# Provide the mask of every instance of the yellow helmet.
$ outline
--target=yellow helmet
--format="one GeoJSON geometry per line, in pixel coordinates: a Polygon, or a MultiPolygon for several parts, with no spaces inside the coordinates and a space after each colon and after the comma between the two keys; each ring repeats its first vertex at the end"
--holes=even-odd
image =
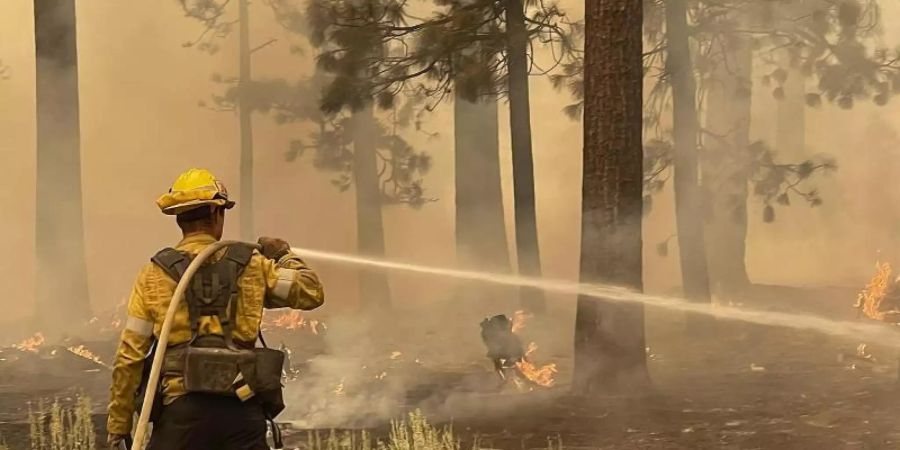
{"type": "Polygon", "coordinates": [[[235,205],[234,201],[229,200],[226,188],[212,173],[204,169],[190,169],[179,176],[167,193],[158,198],[157,204],[163,213],[169,215],[177,215],[204,205],[214,205],[223,206],[227,209],[231,209],[235,205]]]}

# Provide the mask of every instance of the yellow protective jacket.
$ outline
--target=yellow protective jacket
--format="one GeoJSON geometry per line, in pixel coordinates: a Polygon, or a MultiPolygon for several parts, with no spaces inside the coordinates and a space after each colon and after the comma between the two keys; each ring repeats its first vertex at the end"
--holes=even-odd
{"type": "MultiPolygon", "coordinates": [[[[135,394],[140,383],[144,359],[149,351],[152,340],[159,335],[165,316],[177,283],[152,262],[141,269],[130,296],[127,308],[128,318],[118,346],[112,377],[111,398],[108,410],[108,433],[129,434],[132,430],[132,423],[135,412],[135,394]]],[[[276,262],[255,251],[239,280],[239,294],[233,333],[233,338],[238,341],[254,342],[258,336],[264,308],[288,308],[308,310],[316,308],[324,302],[323,289],[316,274],[296,255],[288,254],[276,262]]],[[[187,304],[183,301],[176,313],[169,337],[169,347],[190,342],[191,330],[187,304]]],[[[188,236],[176,246],[176,250],[197,254],[216,240],[210,235],[188,236]]],[[[164,402],[168,403],[184,393],[183,381],[179,376],[162,378],[164,402]]],[[[202,318],[199,334],[222,334],[221,328],[216,318],[202,318]]],[[[216,260],[224,254],[224,249],[210,259],[216,260]]]]}

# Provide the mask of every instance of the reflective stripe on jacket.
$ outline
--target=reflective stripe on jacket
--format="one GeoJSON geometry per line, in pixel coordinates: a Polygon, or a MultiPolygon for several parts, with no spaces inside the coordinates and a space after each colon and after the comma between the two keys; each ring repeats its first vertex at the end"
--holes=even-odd
{"type": "MultiPolygon", "coordinates": [[[[144,359],[149,350],[154,337],[158,336],[177,283],[152,262],[141,268],[128,301],[126,325],[118,347],[113,370],[107,429],[110,434],[130,434],[135,411],[135,393],[140,383],[144,359]]],[[[324,303],[324,292],[317,276],[297,255],[288,254],[275,263],[255,251],[239,280],[239,294],[233,333],[235,341],[255,342],[259,332],[264,308],[287,308],[308,310],[316,308],[324,303]]],[[[192,338],[187,304],[183,301],[176,312],[169,337],[169,347],[188,342],[192,338]]],[[[176,250],[197,254],[217,240],[206,234],[187,237],[176,246],[176,250]]],[[[184,393],[182,377],[171,376],[161,379],[166,404],[184,393]]],[[[221,334],[221,328],[216,318],[202,318],[199,334],[221,334]]],[[[213,259],[221,257],[225,250],[221,250],[213,259]]]]}

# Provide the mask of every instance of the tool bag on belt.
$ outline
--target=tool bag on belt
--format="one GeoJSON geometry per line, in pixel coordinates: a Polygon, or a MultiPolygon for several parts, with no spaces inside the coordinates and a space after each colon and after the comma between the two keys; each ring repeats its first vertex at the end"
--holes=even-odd
{"type": "MultiPolygon", "coordinates": [[[[239,298],[238,280],[252,257],[253,248],[245,245],[232,245],[227,248],[223,257],[217,261],[203,264],[193,277],[185,293],[185,301],[188,307],[192,336],[190,342],[167,348],[162,372],[166,375],[179,375],[183,377],[185,390],[190,393],[194,392],[238,397],[243,401],[254,398],[261,402],[267,417],[271,420],[284,409],[281,379],[285,354],[279,350],[267,348],[260,333],[259,337],[264,347],[260,348],[255,347],[255,342],[234,341],[232,337],[239,298]],[[216,317],[222,329],[222,335],[199,335],[201,319],[216,317]]],[[[159,252],[151,260],[177,282],[181,280],[194,255],[168,248],[159,252]]]]}

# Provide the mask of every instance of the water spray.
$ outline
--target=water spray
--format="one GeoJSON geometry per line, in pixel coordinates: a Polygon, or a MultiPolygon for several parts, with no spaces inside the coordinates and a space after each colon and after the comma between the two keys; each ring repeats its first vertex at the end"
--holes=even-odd
{"type": "Polygon", "coordinates": [[[717,318],[787,328],[811,330],[824,334],[858,340],[867,339],[883,342],[896,341],[900,347],[900,337],[895,328],[879,324],[830,319],[811,315],[719,306],[693,302],[676,297],[645,294],[617,286],[576,282],[561,280],[432,266],[301,248],[291,248],[295,253],[309,259],[361,266],[386,270],[414,273],[425,275],[498,285],[535,288],[548,292],[577,295],[600,300],[647,305],[681,312],[701,314],[717,318]]]}
{"type": "MultiPolygon", "coordinates": [[[[647,305],[677,311],[702,314],[719,318],[780,327],[811,330],[830,335],[858,339],[865,338],[882,341],[900,340],[900,335],[892,328],[881,325],[857,322],[835,320],[807,315],[725,307],[712,307],[707,304],[695,303],[676,297],[649,295],[610,285],[581,283],[569,281],[431,266],[293,247],[292,251],[309,259],[374,268],[513,287],[529,287],[551,292],[576,295],[601,300],[647,305]]],[[[189,281],[202,263],[210,256],[225,246],[237,243],[232,241],[220,241],[205,248],[191,263],[177,286],[162,326],[157,345],[159,349],[154,357],[148,385],[155,386],[158,382],[174,314],[183,298],[189,281]]],[[[125,446],[135,449],[143,448],[150,412],[157,389],[147,389],[136,429],[133,443],[125,446]]]]}

